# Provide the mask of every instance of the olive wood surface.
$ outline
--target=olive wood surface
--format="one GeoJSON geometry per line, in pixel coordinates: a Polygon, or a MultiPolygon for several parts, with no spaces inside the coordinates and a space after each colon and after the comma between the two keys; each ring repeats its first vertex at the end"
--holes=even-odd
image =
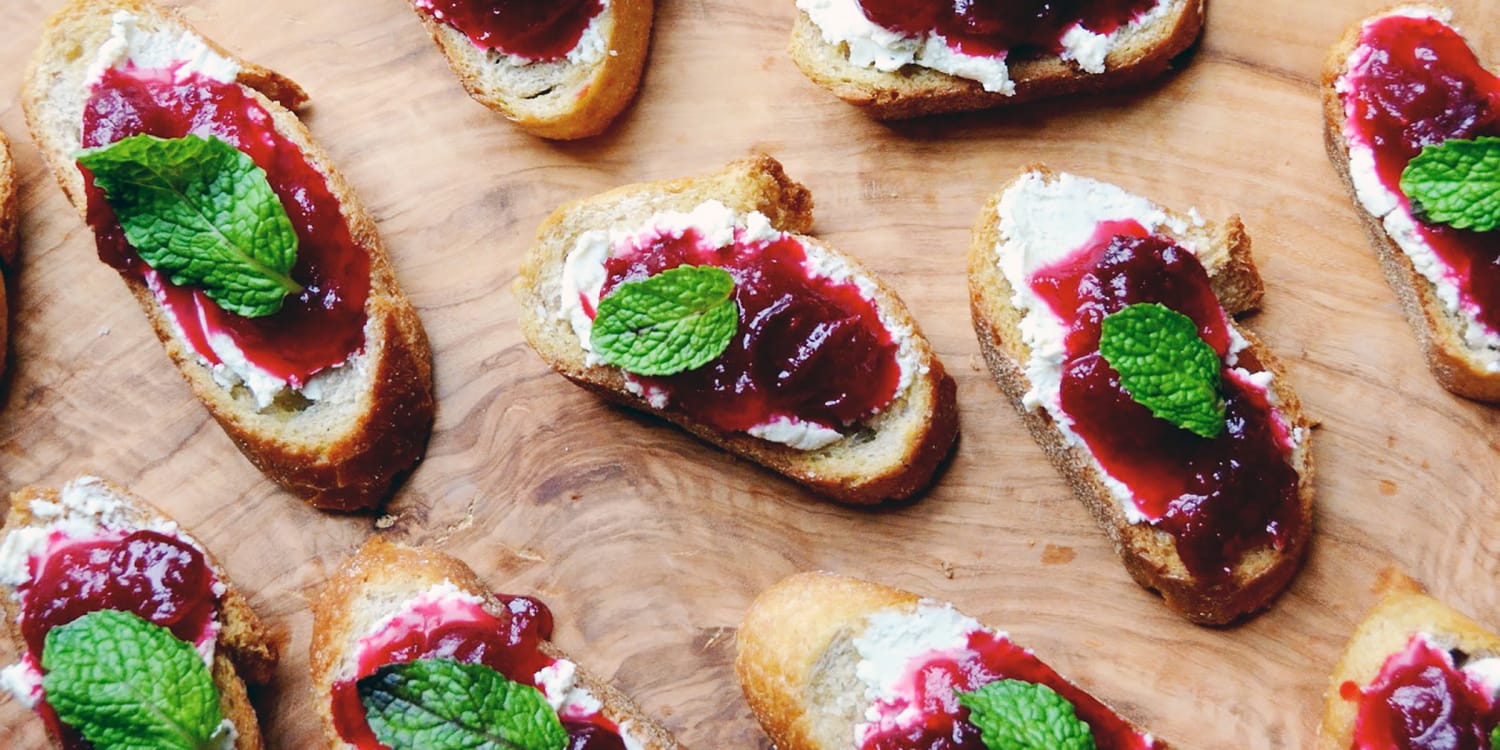
{"type": "MultiPolygon", "coordinates": [[[[371,533],[437,546],[468,561],[498,591],[539,594],[556,611],[558,644],[637,699],[692,748],[767,748],[731,674],[736,625],[754,594],[792,571],[827,568],[943,598],[1005,630],[1095,694],[1180,747],[1310,747],[1325,683],[1353,625],[1373,603],[1378,570],[1396,564],[1479,621],[1500,625],[1500,411],[1449,395],[1431,377],[1322,145],[1318,78],[1324,54],[1351,22],[1387,4],[1382,0],[1211,0],[1205,37],[1180,71],[1146,90],[891,125],[873,122],[801,77],[785,53],[794,3],[662,0],[648,69],[637,101],[603,137],[567,145],[535,140],[467,97],[405,2],[197,0],[184,13],[210,38],[301,83],[313,97],[305,120],[376,216],[401,280],[432,336],[439,412],[426,459],[395,496],[384,519],[322,515],[261,477],[192,398],[114,272],[95,259],[92,239],[26,136],[18,85],[53,2],[6,0],[0,63],[0,126],[13,138],[24,212],[19,273],[9,277],[13,329],[0,435],[0,485],[58,484],[83,471],[114,479],[170,511],[215,551],[265,620],[285,635],[277,679],[257,695],[271,748],[315,748],[321,742],[308,691],[309,599],[338,563],[371,533]],[[1179,619],[1129,579],[1106,540],[1031,439],[981,365],[967,307],[964,269],[971,225],[986,196],[1029,162],[1114,181],[1169,206],[1243,218],[1268,287],[1263,310],[1248,322],[1281,356],[1314,419],[1319,498],[1314,543],[1305,569],[1269,612],[1230,629],[1203,629],[1179,619]],[[609,406],[550,372],[522,341],[510,286],[537,225],[559,204],[628,182],[707,172],[756,149],[777,156],[816,196],[815,235],[866,260],[900,292],[958,382],[962,435],[952,463],[921,501],[875,513],[832,505],[660,422],[609,406]]],[[[1486,58],[1500,57],[1500,1],[1456,0],[1457,20],[1486,58]]],[[[43,748],[41,724],[9,697],[0,697],[0,748],[43,748]]]]}

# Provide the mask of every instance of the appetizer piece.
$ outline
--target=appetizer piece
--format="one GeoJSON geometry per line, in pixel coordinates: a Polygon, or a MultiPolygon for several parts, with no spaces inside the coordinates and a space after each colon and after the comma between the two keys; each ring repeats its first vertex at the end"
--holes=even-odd
{"type": "Polygon", "coordinates": [[[1460,33],[1450,24],[1451,12],[1435,5],[1404,5],[1361,21],[1350,29],[1330,53],[1323,75],[1325,138],[1329,156],[1354,199],[1387,278],[1423,348],[1430,369],[1443,386],[1456,394],[1483,401],[1500,401],[1500,231],[1500,205],[1492,188],[1500,175],[1500,80],[1483,67],[1460,33]]]}
{"type": "Polygon", "coordinates": [[[472,570],[452,557],[424,549],[393,545],[375,536],[350,558],[327,584],[315,605],[311,666],[316,705],[330,749],[449,750],[480,747],[522,747],[543,750],[677,750],[678,742],[616,689],[592,677],[551,643],[552,615],[543,603],[530,597],[490,594],[472,570]]]}
{"type": "Polygon", "coordinates": [[[24,83],[23,104],[31,131],[63,188],[95,233],[100,259],[118,271],[191,388],[249,459],[267,475],[318,508],[349,511],[375,509],[421,457],[431,427],[433,407],[429,345],[419,320],[399,288],[372,219],[288,107],[300,106],[307,98],[295,84],[268,70],[237,60],[200,36],[176,15],[142,0],[75,0],[50,20],[24,83]]]}
{"type": "Polygon", "coordinates": [[[517,289],[526,339],[548,364],[569,379],[612,400],[662,416],[707,441],[777,471],[815,491],[847,503],[872,503],[911,496],[926,486],[956,437],[955,386],[896,294],[856,260],[804,234],[811,224],[811,197],[804,187],[788,179],[777,161],[765,156],[734,162],[717,174],[620,188],[561,208],[539,228],[537,243],[524,260],[517,289]]]}
{"type": "Polygon", "coordinates": [[[1175,57],[1193,44],[1203,26],[1204,0],[1088,0],[1066,3],[1025,0],[998,2],[952,2],[945,0],[797,0],[798,15],[791,42],[792,59],[809,79],[878,119],[899,119],[946,112],[974,110],[1075,93],[1115,90],[1161,75],[1175,57]]]}
{"type": "Polygon", "coordinates": [[[153,506],[106,481],[81,476],[57,490],[29,487],[12,494],[0,544],[0,585],[8,633],[22,654],[20,662],[0,670],[0,685],[41,716],[56,747],[66,750],[156,747],[261,749],[263,744],[256,716],[246,694],[246,684],[267,684],[279,654],[267,631],[215,559],[198,542],[153,506]]]}
{"type": "Polygon", "coordinates": [[[1063,750],[1134,750],[1169,747],[1048,667],[1029,650],[946,604],[869,582],[825,573],[804,573],[788,577],[757,597],[737,635],[736,673],[752,710],[779,750],[997,750],[1001,748],[1063,750]]]}
{"type": "Polygon", "coordinates": [[[1399,573],[1389,570],[1382,581],[1383,599],[1357,628],[1331,678],[1318,740],[1319,750],[1386,750],[1390,748],[1442,748],[1446,750],[1490,750],[1500,744],[1500,636],[1425,594],[1420,584],[1399,573]]]}
{"type": "Polygon", "coordinates": [[[1230,317],[1258,305],[1263,288],[1250,257],[1250,245],[1237,216],[1218,226],[1165,209],[1110,184],[1031,167],[992,197],[976,223],[968,268],[974,328],[992,375],[1020,412],[1032,434],[1114,542],[1127,568],[1141,585],[1160,592],[1170,608],[1196,623],[1220,624],[1266,606],[1295,574],[1312,532],[1313,483],[1307,419],[1272,354],[1230,317]]]}
{"type": "Polygon", "coordinates": [[[530,133],[549,139],[576,139],[601,134],[633,98],[639,85],[649,47],[654,0],[412,0],[412,6],[472,98],[505,116],[530,133]]]}

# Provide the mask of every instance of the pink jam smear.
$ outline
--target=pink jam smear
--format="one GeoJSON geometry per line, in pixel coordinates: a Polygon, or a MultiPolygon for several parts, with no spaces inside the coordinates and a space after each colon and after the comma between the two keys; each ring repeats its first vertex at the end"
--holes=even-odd
{"type": "MultiPolygon", "coordinates": [[[[28,651],[22,657],[40,673],[46,633],[92,612],[108,609],[133,613],[148,621],[167,628],[177,637],[196,646],[213,638],[219,603],[213,592],[218,580],[201,552],[181,539],[152,531],[106,532],[94,537],[78,539],[53,531],[45,554],[29,559],[31,581],[18,587],[21,600],[20,628],[28,651]]],[[[92,747],[76,730],[61,723],[52,707],[43,700],[36,704],[36,710],[68,750],[87,750],[92,747]]]]}
{"type": "Polygon", "coordinates": [[[877,729],[864,739],[859,750],[986,750],[977,727],[969,719],[969,710],[959,704],[955,692],[970,692],[997,680],[1010,679],[1046,685],[1073,704],[1078,717],[1089,725],[1098,750],[1141,750],[1154,746],[1147,736],[1135,732],[1125,720],[1101,702],[1068,681],[1029,652],[1003,636],[979,629],[969,634],[967,649],[957,654],[937,653],[915,660],[903,682],[913,699],[882,700],[875,705],[882,716],[891,718],[913,708],[921,714],[916,722],[895,724],[883,731],[877,729]]]}
{"type": "Polygon", "coordinates": [[[602,0],[412,0],[415,6],[465,34],[476,47],[541,61],[559,61],[577,47],[589,25],[605,9],[602,0]]]}
{"type": "MultiPolygon", "coordinates": [[[[1400,199],[1400,210],[1411,211],[1410,203],[1399,188],[1400,175],[1423,146],[1439,144],[1447,140],[1500,135],[1500,80],[1483,68],[1461,35],[1438,19],[1388,16],[1366,26],[1359,47],[1367,52],[1342,80],[1351,90],[1342,94],[1346,113],[1345,135],[1351,144],[1372,148],[1380,184],[1400,199]]],[[[1500,333],[1500,232],[1478,232],[1418,221],[1416,230],[1445,266],[1445,277],[1456,285],[1463,309],[1475,311],[1478,321],[1492,333],[1500,333]]]]}
{"type": "Polygon", "coordinates": [[[1341,698],[1359,703],[1351,750],[1490,750],[1490,735],[1500,723],[1500,709],[1492,692],[1479,681],[1456,667],[1453,657],[1448,651],[1435,647],[1420,634],[1414,634],[1403,650],[1388,657],[1374,681],[1363,689],[1350,680],[1340,686],[1341,698]]]}
{"type": "Polygon", "coordinates": [[[207,342],[214,334],[228,336],[252,364],[299,389],[317,372],[341,364],[364,349],[365,302],[369,293],[369,250],[356,243],[323,174],[313,167],[299,148],[275,130],[271,115],[238,84],[222,82],[196,74],[177,77],[178,65],[170,69],[148,70],[132,66],[107,70],[92,90],[83,115],[82,143],[86,147],[106,145],[140,133],[171,139],[191,134],[222,139],[249,155],[266,173],[298,235],[298,259],[290,275],[306,289],[299,296],[288,296],[278,314],[248,319],[223,311],[197,288],[176,286],[146,265],[126,240],[115,215],[88,170],[80,167],[87,187],[88,221],[95,232],[100,259],[119,270],[145,280],[195,352],[214,366],[222,362],[207,342]]]}
{"type": "MultiPolygon", "coordinates": [[[[1068,327],[1059,405],[1105,471],[1128,487],[1140,512],[1154,525],[1170,533],[1187,568],[1193,575],[1222,580],[1247,551],[1269,544],[1280,549],[1285,539],[1294,537],[1300,525],[1299,478],[1289,462],[1293,448],[1292,435],[1284,417],[1270,404],[1267,392],[1225,364],[1221,372],[1227,424],[1219,438],[1204,438],[1158,418],[1131,398],[1099,351],[1100,324],[1106,316],[1134,303],[1159,303],[1187,316],[1198,325],[1200,335],[1224,360],[1230,349],[1229,321],[1211,288],[1206,271],[1193,254],[1151,234],[1136,221],[1102,223],[1088,244],[1029,277],[1032,289],[1068,327]]],[[[1254,375],[1264,369],[1250,350],[1239,351],[1236,366],[1254,375]]]]}
{"type": "MultiPolygon", "coordinates": [[[[536,680],[536,673],[557,662],[540,651],[540,643],[551,636],[553,621],[550,610],[541,602],[531,597],[496,595],[507,606],[504,619],[495,617],[475,602],[450,598],[420,598],[381,630],[362,639],[355,677],[334,684],[332,714],[338,736],[361,750],[389,750],[378,741],[369,726],[355,683],[385,665],[430,658],[443,658],[488,665],[512,681],[542,689],[536,680]]],[[[625,750],[618,726],[601,712],[585,713],[574,707],[566,707],[560,717],[570,739],[567,750],[625,750]]]]}
{"type": "Polygon", "coordinates": [[[945,38],[949,47],[969,56],[1005,57],[1008,52],[1023,56],[1057,53],[1063,49],[1062,36],[1076,24],[1096,34],[1109,34],[1143,15],[1157,5],[1153,0],[857,0],[867,18],[878,26],[907,35],[935,33],[945,38]]]}
{"type": "MultiPolygon", "coordinates": [[[[715,247],[692,228],[680,235],[649,234],[625,247],[616,247],[605,264],[606,276],[601,298],[623,283],[639,280],[682,265],[716,266],[727,270],[735,280],[734,300],[739,306],[739,329],[724,354],[699,369],[664,377],[633,377],[648,393],[661,392],[686,415],[721,432],[740,432],[783,416],[843,430],[867,419],[892,403],[901,380],[897,344],[881,320],[874,303],[864,297],[856,285],[813,276],[806,270],[807,255],[802,243],[790,235],[771,241],[744,241],[741,231],[730,245],[715,247]]],[[[594,314],[588,298],[581,298],[585,311],[594,314]]]]}

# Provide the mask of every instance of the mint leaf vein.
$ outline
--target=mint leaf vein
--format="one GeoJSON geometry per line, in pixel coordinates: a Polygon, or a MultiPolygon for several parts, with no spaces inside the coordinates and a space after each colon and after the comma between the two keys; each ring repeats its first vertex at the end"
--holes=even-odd
{"type": "Polygon", "coordinates": [[[249,156],[220,139],[189,136],[173,139],[139,135],[78,153],[78,163],[88,169],[114,211],[127,239],[145,263],[167,276],[173,284],[200,287],[220,308],[245,317],[261,317],[279,311],[286,296],[304,290],[289,274],[296,261],[298,241],[294,227],[265,173],[249,156]]]}

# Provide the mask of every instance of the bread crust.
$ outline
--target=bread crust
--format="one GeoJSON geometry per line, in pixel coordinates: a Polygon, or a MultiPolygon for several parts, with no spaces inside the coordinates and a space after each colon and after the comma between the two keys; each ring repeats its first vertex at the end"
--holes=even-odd
{"type": "MultiPolygon", "coordinates": [[[[1500,373],[1486,373],[1465,342],[1461,313],[1450,313],[1437,297],[1435,285],[1416,270],[1411,259],[1388,234],[1381,219],[1367,211],[1360,201],[1350,173],[1349,146],[1343,132],[1345,116],[1343,100],[1335,88],[1338,79],[1346,72],[1348,58],[1358,46],[1364,24],[1391,13],[1389,9],[1355,22],[1331,49],[1324,66],[1321,85],[1324,115],[1324,140],[1327,153],[1359,216],[1388,283],[1397,296],[1404,315],[1416,335],[1430,370],[1442,386],[1460,396],[1487,402],[1500,402],[1500,373]]],[[[1436,5],[1403,7],[1425,7],[1444,12],[1445,8],[1436,5]]]]}
{"type": "Polygon", "coordinates": [[[953,445],[957,432],[956,387],[897,295],[863,264],[805,235],[812,222],[812,199],[805,187],[787,178],[781,165],[767,155],[734,162],[712,175],[625,186],[560,208],[539,228],[537,243],[524,259],[516,288],[525,338],[550,366],[573,382],[614,402],[665,418],[707,442],[779,472],[820,494],[845,503],[866,504],[910,497],[926,487],[953,445]],[[912,330],[924,372],[917,372],[905,394],[868,422],[862,432],[818,451],[802,451],[744,435],[725,435],[696,422],[673,407],[658,409],[625,388],[625,378],[618,368],[588,365],[574,332],[558,312],[561,269],[578,236],[586,230],[641,226],[658,211],[689,211],[707,199],[716,199],[738,212],[760,211],[780,230],[796,234],[800,240],[845,259],[856,272],[876,282],[876,302],[885,314],[912,330]]]}
{"type": "MultiPolygon", "coordinates": [[[[1020,335],[1021,312],[1010,304],[1014,292],[1000,269],[996,253],[1000,238],[997,213],[1001,197],[1012,182],[990,197],[975,224],[969,259],[970,301],[974,327],[982,353],[992,376],[1021,415],[1030,433],[1112,541],[1128,572],[1142,586],[1160,593],[1170,609],[1198,624],[1224,624],[1267,606],[1290,581],[1301,564],[1312,531],[1313,465],[1306,437],[1290,460],[1299,477],[1299,530],[1279,551],[1268,546],[1249,551],[1223,583],[1210,583],[1189,574],[1169,533],[1145,524],[1131,524],[1083,446],[1071,446],[1046,409],[1028,410],[1021,401],[1031,386],[1023,368],[1031,353],[1020,335]]],[[[1218,225],[1208,224],[1191,232],[1216,297],[1231,316],[1257,307],[1264,289],[1250,255],[1250,242],[1237,215],[1218,225]]],[[[1282,414],[1307,437],[1312,427],[1277,358],[1254,335],[1230,319],[1230,323],[1250,344],[1250,350],[1274,376],[1271,386],[1282,414]]],[[[1024,168],[1016,179],[1032,171],[1051,177],[1056,174],[1040,164],[1024,168]]],[[[1165,209],[1169,215],[1186,220],[1184,215],[1165,209]]]]}
{"type": "MultiPolygon", "coordinates": [[[[736,674],[750,707],[774,745],[781,750],[852,750],[855,723],[863,719],[863,687],[854,673],[859,658],[851,643],[864,632],[870,615],[883,610],[914,611],[921,600],[916,594],[863,580],[822,572],[804,572],[785,578],[755,598],[737,634],[736,674]]],[[[1159,739],[1154,747],[1164,750],[1170,747],[1159,739]]]]}
{"type": "MultiPolygon", "coordinates": [[[[16,188],[15,169],[8,139],[4,132],[0,130],[0,263],[5,271],[13,272],[18,250],[19,210],[18,192],[16,188]]],[[[9,314],[5,275],[0,272],[0,375],[4,375],[9,358],[8,334],[9,330],[9,314]]]]}
{"type": "Polygon", "coordinates": [[[1358,704],[1341,698],[1340,686],[1348,680],[1363,688],[1375,680],[1388,656],[1404,649],[1412,636],[1420,632],[1432,636],[1446,646],[1462,650],[1473,658],[1500,657],[1500,636],[1466,616],[1431,597],[1419,583],[1399,571],[1392,569],[1384,572],[1378,585],[1382,598],[1354,631],[1331,677],[1324,699],[1324,709],[1317,740],[1317,750],[1346,750],[1351,747],[1358,704]]]}
{"type": "Polygon", "coordinates": [[[546,62],[526,66],[524,73],[508,70],[494,58],[496,54],[480,49],[462,32],[413,5],[415,11],[471,98],[502,114],[527,131],[542,138],[561,140],[579,139],[601,134],[633,99],[638,89],[649,47],[655,0],[611,0],[606,23],[606,53],[594,63],[546,62]]]}
{"type": "MultiPolygon", "coordinates": [[[[369,252],[371,290],[366,304],[365,349],[341,367],[350,373],[339,385],[340,396],[305,406],[275,404],[262,412],[245,389],[228,390],[218,385],[190,347],[175,334],[173,324],[146,284],[129,273],[120,274],[184,379],[239,448],[267,476],[322,510],[359,511],[376,509],[422,457],[433,419],[430,347],[419,318],[400,288],[372,218],[297,117],[283,105],[301,105],[307,97],[298,86],[278,74],[244,62],[238,81],[250,97],[272,114],[275,128],[300,148],[311,165],[326,178],[330,192],[337,198],[355,243],[369,252]]],[[[76,115],[83,107],[85,71],[99,45],[108,38],[111,15],[118,10],[133,13],[143,26],[198,33],[175,13],[142,0],[75,0],[50,19],[23,85],[23,106],[32,133],[67,196],[86,220],[87,201],[83,179],[72,157],[81,143],[76,115]]],[[[239,60],[211,43],[221,54],[239,60]]]]}
{"type": "MultiPolygon", "coordinates": [[[[353,746],[343,741],[335,731],[331,710],[333,684],[354,673],[358,641],[383,618],[397,612],[406,602],[436,585],[449,581],[462,591],[483,598],[482,608],[503,622],[509,620],[509,612],[471,568],[458,559],[430,549],[393,544],[378,536],[370,538],[327,582],[313,605],[314,624],[309,658],[316,709],[330,750],[352,750],[353,746]]],[[[631,735],[644,741],[644,750],[680,750],[676,739],[617,689],[596,677],[579,665],[576,682],[602,701],[604,715],[621,727],[628,723],[631,735]]],[[[542,640],[540,650],[549,658],[572,660],[553,643],[542,640]]]]}
{"type": "Polygon", "coordinates": [[[1177,0],[1177,9],[1122,40],[1107,54],[1104,73],[1091,74],[1056,56],[1011,61],[1009,74],[1015,85],[1014,95],[985,91],[981,83],[913,64],[889,73],[850,64],[847,45],[832,45],[825,41],[818,27],[805,12],[799,10],[792,34],[791,52],[794,63],[810,80],[879,120],[896,120],[936,114],[978,110],[1073,94],[1113,90],[1138,84],[1164,74],[1173,59],[1193,45],[1203,26],[1205,0],[1177,0]]]}
{"type": "MultiPolygon", "coordinates": [[[[228,588],[220,601],[219,619],[222,627],[216,640],[211,673],[220,693],[220,704],[225,718],[231,720],[239,734],[236,750],[260,750],[264,747],[257,717],[247,693],[247,685],[265,685],[270,681],[279,656],[279,646],[269,630],[251,609],[249,602],[234,584],[216,558],[198,543],[215,575],[228,588]]],[[[62,494],[56,489],[28,486],[10,494],[10,506],[0,530],[0,538],[20,528],[45,526],[46,522],[32,514],[32,503],[39,501],[58,503],[62,494]]],[[[171,519],[155,506],[111,482],[81,476],[77,481],[90,480],[99,484],[121,503],[130,528],[138,528],[171,519]]],[[[0,599],[5,618],[7,634],[18,652],[25,652],[25,642],[19,626],[20,606],[9,586],[0,586],[6,592],[0,599]]],[[[48,733],[51,744],[58,750],[64,750],[60,737],[48,733]]],[[[178,531],[183,538],[193,539],[186,531],[178,531]]]]}

